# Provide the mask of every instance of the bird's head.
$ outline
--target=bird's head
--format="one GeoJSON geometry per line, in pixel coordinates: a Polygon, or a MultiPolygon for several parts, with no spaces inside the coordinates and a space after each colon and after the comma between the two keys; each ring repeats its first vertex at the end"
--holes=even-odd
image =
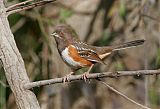
{"type": "Polygon", "coordinates": [[[68,25],[64,24],[59,24],[61,25],[58,25],[54,27],[54,32],[50,35],[54,37],[57,43],[62,43],[63,41],[68,42],[72,42],[74,40],[76,40],[74,39],[78,36],[77,35],[73,29],[68,25]]]}

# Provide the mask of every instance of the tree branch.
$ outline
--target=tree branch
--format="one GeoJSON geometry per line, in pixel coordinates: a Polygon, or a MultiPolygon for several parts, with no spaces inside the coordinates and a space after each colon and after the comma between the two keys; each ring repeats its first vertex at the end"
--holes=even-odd
{"type": "MultiPolygon", "coordinates": [[[[145,75],[149,75],[160,74],[160,69],[156,70],[147,70],[131,71],[122,71],[112,72],[96,73],[91,74],[87,75],[88,78],[86,79],[90,79],[105,78],[115,78],[123,76],[131,76],[138,75],[136,76],[145,75]]],[[[34,87],[44,86],[47,85],[59,83],[63,83],[63,78],[54,78],[56,79],[52,79],[39,81],[27,83],[24,85],[25,90],[26,89],[30,89],[34,87]]],[[[78,80],[82,80],[82,75],[71,75],[69,79],[69,82],[78,80]]]]}
{"type": "Polygon", "coordinates": [[[28,83],[30,82],[24,65],[24,62],[20,53],[17,47],[15,42],[14,37],[10,29],[10,28],[6,13],[6,9],[4,5],[3,0],[0,0],[0,59],[2,63],[5,73],[6,78],[9,85],[15,97],[15,99],[18,109],[40,109],[40,106],[36,97],[34,93],[29,90],[25,90],[23,86],[25,84],[23,83],[28,83]]]}
{"type": "Polygon", "coordinates": [[[141,16],[146,17],[150,19],[155,21],[160,22],[160,20],[156,18],[146,14],[142,13],[141,12],[141,16]]]}
{"type": "Polygon", "coordinates": [[[152,109],[150,108],[145,106],[133,100],[125,95],[114,88],[110,86],[110,85],[105,82],[100,80],[101,84],[102,83],[107,87],[109,87],[107,88],[111,90],[125,99],[133,103],[142,108],[147,109],[152,109]]]}
{"type": "Polygon", "coordinates": [[[15,4],[15,5],[10,6],[6,9],[7,15],[9,15],[20,12],[24,10],[26,10],[31,9],[35,7],[40,6],[53,2],[57,1],[55,0],[42,0],[34,2],[33,1],[35,0],[27,0],[27,1],[15,4]],[[31,4],[28,4],[29,3],[31,4]]]}
{"type": "Polygon", "coordinates": [[[35,1],[33,0],[29,0],[22,2],[12,5],[7,8],[7,10],[10,10],[19,6],[24,5],[25,5],[30,2],[35,1]]]}

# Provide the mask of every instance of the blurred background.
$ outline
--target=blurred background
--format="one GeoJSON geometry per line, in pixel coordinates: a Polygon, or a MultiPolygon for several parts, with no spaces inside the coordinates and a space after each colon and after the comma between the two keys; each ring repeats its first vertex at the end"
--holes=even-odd
{"type": "MultiPolygon", "coordinates": [[[[53,31],[54,26],[61,23],[66,23],[73,27],[81,40],[90,44],[100,46],[117,44],[120,43],[138,39],[145,39],[146,41],[144,45],[129,49],[116,52],[109,56],[104,62],[108,65],[96,64],[91,72],[99,72],[123,70],[133,70],[154,69],[158,69],[160,66],[160,19],[159,21],[160,13],[160,0],[58,0],[56,2],[40,7],[25,11],[9,16],[9,20],[12,32],[14,34],[17,45],[24,60],[28,75],[31,81],[34,81],[66,76],[70,71],[69,67],[62,61],[57,51],[55,40],[50,37],[50,35],[53,31]]],[[[84,83],[83,81],[79,81],[65,84],[56,84],[32,89],[37,97],[42,109],[130,109],[141,109],[136,105],[128,101],[116,94],[101,83],[94,80],[91,80],[89,84],[84,83]]],[[[135,76],[116,78],[107,78],[103,80],[124,94],[141,104],[145,104],[153,109],[160,109],[160,84],[157,84],[160,82],[159,75],[149,76],[139,76],[135,76]]],[[[0,69],[0,109],[17,109],[14,97],[6,81],[6,80],[2,66],[0,69]]],[[[23,0],[15,0],[13,1],[9,1],[10,4],[21,2],[23,0]]]]}

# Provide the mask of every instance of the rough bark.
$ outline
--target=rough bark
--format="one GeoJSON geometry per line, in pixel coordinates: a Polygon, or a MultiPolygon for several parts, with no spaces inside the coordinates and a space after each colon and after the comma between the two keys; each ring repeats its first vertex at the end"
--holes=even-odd
{"type": "Polygon", "coordinates": [[[10,87],[15,97],[17,105],[19,109],[40,109],[37,99],[34,93],[29,90],[25,90],[23,86],[25,84],[30,82],[25,69],[24,62],[18,50],[15,42],[14,37],[10,29],[10,27],[7,18],[6,9],[3,3],[3,0],[0,0],[0,58],[2,62],[5,72],[6,77],[10,87]]]}

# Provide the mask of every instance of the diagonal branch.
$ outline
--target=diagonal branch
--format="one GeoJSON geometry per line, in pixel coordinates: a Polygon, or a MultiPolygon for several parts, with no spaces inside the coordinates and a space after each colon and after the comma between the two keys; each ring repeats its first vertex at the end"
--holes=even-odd
{"type": "Polygon", "coordinates": [[[55,0],[42,0],[34,2],[33,1],[34,0],[27,0],[29,1],[22,2],[11,6],[7,8],[6,13],[7,11],[7,15],[9,15],[20,12],[26,10],[31,9],[35,7],[40,6],[53,2],[57,1],[55,0]],[[33,2],[34,3],[32,3],[29,2],[33,2]],[[29,4],[27,3],[31,3],[30,4],[29,4]]]}
{"type": "Polygon", "coordinates": [[[150,108],[145,106],[139,103],[128,97],[114,88],[110,86],[110,85],[105,82],[100,80],[100,82],[104,84],[104,85],[108,87],[108,89],[110,89],[111,90],[125,99],[133,103],[134,104],[135,104],[140,107],[144,109],[152,109],[150,108]]]}
{"type": "Polygon", "coordinates": [[[160,20],[152,16],[142,13],[141,12],[141,16],[146,17],[150,19],[155,21],[160,22],[160,20]]]}
{"type": "MultiPolygon", "coordinates": [[[[122,71],[112,72],[96,73],[91,74],[87,75],[87,79],[91,79],[106,78],[115,78],[123,76],[131,76],[138,75],[136,76],[145,75],[149,75],[160,74],[160,69],[156,70],[147,70],[131,71],[122,71]]],[[[25,90],[26,89],[30,89],[36,87],[48,85],[53,84],[59,83],[63,83],[63,78],[56,78],[54,79],[44,80],[33,82],[28,83],[24,85],[25,90]]],[[[69,82],[78,80],[82,80],[82,75],[72,75],[71,77],[70,75],[69,82]]]]}

